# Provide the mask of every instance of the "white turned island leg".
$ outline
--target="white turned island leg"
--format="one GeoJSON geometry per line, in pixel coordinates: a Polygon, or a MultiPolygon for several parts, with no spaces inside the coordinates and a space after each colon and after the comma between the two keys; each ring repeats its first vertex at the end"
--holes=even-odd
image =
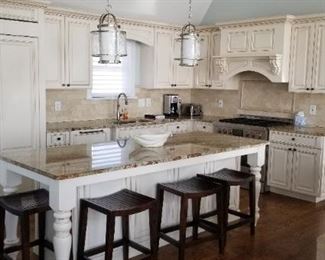
{"type": "Polygon", "coordinates": [[[72,240],[71,231],[72,224],[71,221],[71,211],[55,211],[54,214],[54,224],[53,224],[55,235],[54,233],[53,242],[56,260],[69,260],[70,258],[72,240]]]}
{"type": "Polygon", "coordinates": [[[259,218],[260,218],[260,214],[259,201],[261,189],[261,167],[251,167],[250,169],[251,173],[255,175],[255,180],[256,198],[256,204],[255,221],[255,225],[256,225],[259,218]]]}
{"type": "Polygon", "coordinates": [[[250,170],[253,175],[255,175],[256,198],[256,204],[255,221],[255,225],[257,225],[258,219],[259,221],[260,213],[259,203],[261,188],[261,168],[264,164],[265,162],[265,146],[264,146],[256,153],[248,155],[248,163],[250,166],[250,170]]]}

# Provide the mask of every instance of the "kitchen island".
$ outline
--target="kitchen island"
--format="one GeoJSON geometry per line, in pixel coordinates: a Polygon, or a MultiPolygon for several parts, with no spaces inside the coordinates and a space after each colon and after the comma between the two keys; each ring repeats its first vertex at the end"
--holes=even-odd
{"type": "MultiPolygon", "coordinates": [[[[208,174],[223,168],[240,169],[240,156],[248,154],[248,162],[251,167],[251,172],[256,176],[257,220],[259,216],[258,202],[260,187],[260,172],[265,160],[265,147],[269,142],[258,140],[225,135],[196,132],[192,133],[176,135],[170,138],[164,146],[159,148],[142,148],[131,140],[119,140],[101,144],[69,146],[65,147],[31,150],[22,150],[0,153],[0,183],[7,195],[16,192],[20,184],[22,176],[32,179],[49,190],[50,200],[50,205],[53,211],[53,218],[48,218],[47,237],[53,237],[55,252],[55,260],[68,260],[73,239],[73,251],[76,252],[79,199],[84,198],[104,196],[125,188],[154,197],[157,183],[175,181],[192,177],[199,173],[208,174]]],[[[89,211],[86,247],[94,247],[104,243],[105,233],[105,217],[100,214],[89,211]]],[[[149,227],[146,212],[130,217],[130,237],[145,245],[148,241],[149,227]]],[[[168,194],[164,200],[169,210],[163,212],[163,226],[175,224],[178,220],[178,201],[173,196],[168,194]]],[[[17,242],[17,218],[8,215],[6,225],[6,244],[17,242]]],[[[232,188],[230,207],[238,208],[239,200],[239,188],[232,188]]],[[[202,202],[202,212],[211,210],[215,202],[210,198],[202,202]]],[[[115,231],[117,239],[120,235],[120,227],[115,231]]],[[[120,259],[119,251],[115,253],[115,258],[120,259]]],[[[136,253],[131,251],[130,256],[136,253]]]]}

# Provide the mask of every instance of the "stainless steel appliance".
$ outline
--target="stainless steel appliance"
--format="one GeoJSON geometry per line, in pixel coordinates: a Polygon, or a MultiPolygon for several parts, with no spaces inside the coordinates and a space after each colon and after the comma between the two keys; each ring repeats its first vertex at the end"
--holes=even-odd
{"type": "Polygon", "coordinates": [[[202,106],[200,104],[182,103],[181,108],[181,115],[184,116],[202,116],[203,114],[202,110],[202,106]]]}
{"type": "MultiPolygon", "coordinates": [[[[269,140],[269,131],[270,127],[292,124],[294,120],[290,119],[277,118],[269,117],[264,117],[245,115],[241,115],[235,118],[222,119],[215,123],[214,127],[214,131],[218,133],[226,134],[251,138],[265,140],[269,140]]],[[[261,182],[262,183],[261,192],[265,192],[269,191],[267,184],[267,176],[268,154],[268,146],[266,149],[266,158],[265,165],[262,167],[261,174],[262,175],[261,182]]],[[[241,170],[245,172],[250,172],[250,168],[247,162],[247,156],[242,156],[241,161],[241,170]]]]}
{"type": "Polygon", "coordinates": [[[163,114],[168,117],[178,117],[180,112],[180,106],[179,102],[180,100],[178,95],[176,94],[164,94],[163,97],[163,114]]]}

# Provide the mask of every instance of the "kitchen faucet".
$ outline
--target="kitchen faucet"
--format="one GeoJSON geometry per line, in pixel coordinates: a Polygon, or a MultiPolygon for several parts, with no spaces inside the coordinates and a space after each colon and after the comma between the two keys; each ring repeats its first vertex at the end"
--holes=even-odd
{"type": "Polygon", "coordinates": [[[120,100],[123,95],[125,101],[125,105],[128,105],[128,99],[126,94],[124,93],[120,93],[117,98],[117,110],[116,114],[117,112],[116,116],[118,123],[120,120],[120,100]]]}

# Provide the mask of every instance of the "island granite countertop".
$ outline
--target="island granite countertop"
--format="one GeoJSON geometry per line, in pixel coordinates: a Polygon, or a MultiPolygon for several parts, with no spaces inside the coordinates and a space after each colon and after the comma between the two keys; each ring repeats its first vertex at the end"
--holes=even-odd
{"type": "Polygon", "coordinates": [[[267,141],[238,137],[234,136],[199,132],[193,132],[195,133],[181,134],[170,137],[165,145],[159,148],[145,148],[135,144],[133,140],[121,140],[98,144],[88,145],[77,145],[54,148],[16,150],[0,153],[0,159],[47,177],[57,180],[71,179],[79,177],[116,171],[144,166],[208,155],[221,153],[269,144],[267,141]]]}

